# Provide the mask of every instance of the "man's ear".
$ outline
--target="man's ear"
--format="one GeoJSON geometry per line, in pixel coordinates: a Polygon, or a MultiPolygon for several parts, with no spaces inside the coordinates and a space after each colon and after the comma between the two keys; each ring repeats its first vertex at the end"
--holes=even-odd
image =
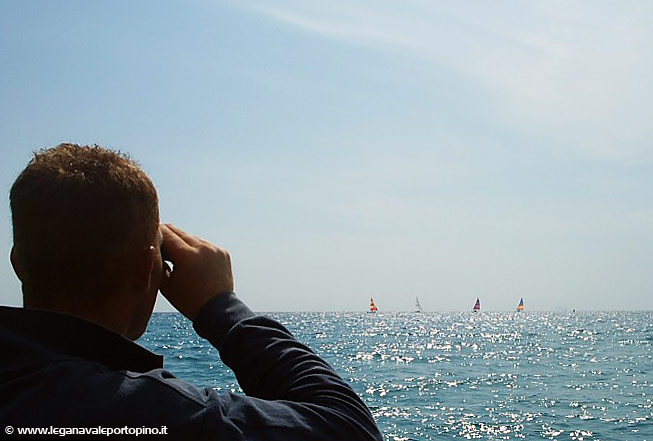
{"type": "Polygon", "coordinates": [[[149,291],[152,281],[152,271],[155,263],[156,251],[153,246],[149,247],[138,256],[136,261],[133,282],[135,288],[141,292],[145,292],[149,291]]]}
{"type": "Polygon", "coordinates": [[[14,245],[12,247],[10,255],[10,260],[14,271],[17,276],[22,283],[23,280],[23,271],[18,262],[17,253],[14,245]]]}

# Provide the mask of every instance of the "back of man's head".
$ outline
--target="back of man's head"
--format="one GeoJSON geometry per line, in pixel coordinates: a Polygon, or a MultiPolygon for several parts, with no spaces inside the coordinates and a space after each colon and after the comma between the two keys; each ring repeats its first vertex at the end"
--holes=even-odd
{"type": "Polygon", "coordinates": [[[71,144],[62,144],[56,147],[38,151],[13,184],[10,195],[14,240],[13,260],[19,271],[25,297],[29,296],[41,304],[54,304],[64,301],[92,301],[95,296],[104,295],[119,288],[124,284],[137,255],[155,243],[159,219],[156,188],[139,166],[124,154],[97,146],[82,146],[71,144]]]}

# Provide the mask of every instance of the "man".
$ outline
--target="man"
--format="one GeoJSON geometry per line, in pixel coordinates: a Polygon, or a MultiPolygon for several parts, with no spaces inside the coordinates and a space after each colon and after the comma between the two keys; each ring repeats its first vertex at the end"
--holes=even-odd
{"type": "Polygon", "coordinates": [[[282,440],[380,440],[381,436],[368,409],[344,380],[324,361],[297,340],[279,323],[255,314],[235,296],[229,253],[172,225],[159,225],[157,190],[142,170],[124,155],[103,148],[64,144],[37,153],[12,186],[10,197],[14,237],[11,262],[22,284],[24,308],[0,307],[0,427],[109,428],[131,427],[132,431],[115,432],[120,436],[135,434],[135,428],[156,428],[166,433],[157,439],[282,440]],[[222,360],[234,371],[245,394],[219,394],[211,389],[200,389],[179,380],[162,368],[162,358],[131,342],[143,333],[150,317],[158,290],[183,314],[192,321],[196,332],[219,350],[222,360]],[[173,263],[171,273],[162,260],[173,263]]]}

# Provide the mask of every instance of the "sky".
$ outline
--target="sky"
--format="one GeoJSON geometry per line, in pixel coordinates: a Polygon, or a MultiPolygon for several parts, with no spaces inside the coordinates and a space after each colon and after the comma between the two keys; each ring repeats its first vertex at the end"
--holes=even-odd
{"type": "MultiPolygon", "coordinates": [[[[8,192],[34,150],[63,143],[98,144],[129,153],[153,179],[159,191],[161,218],[231,251],[238,295],[257,311],[364,311],[372,295],[380,311],[412,311],[417,296],[426,311],[469,311],[478,295],[485,310],[509,311],[523,296],[527,310],[653,310],[653,27],[653,3],[646,1],[541,1],[445,2],[420,1],[203,1],[21,2],[0,0],[0,191],[4,196],[0,219],[0,305],[21,305],[20,285],[8,262],[12,241],[8,192]]],[[[173,309],[160,295],[156,311],[173,309]]]]}

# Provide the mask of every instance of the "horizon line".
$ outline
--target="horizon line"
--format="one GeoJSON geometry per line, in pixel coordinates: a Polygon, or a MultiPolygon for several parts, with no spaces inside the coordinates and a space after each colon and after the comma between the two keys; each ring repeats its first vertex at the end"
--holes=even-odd
{"type": "MultiPolygon", "coordinates": [[[[653,309],[633,309],[629,310],[623,309],[570,309],[568,310],[526,310],[522,311],[510,310],[487,310],[476,313],[470,310],[452,310],[430,311],[424,311],[419,313],[409,310],[387,310],[374,313],[369,313],[369,311],[359,310],[326,310],[322,311],[316,310],[283,310],[253,311],[258,314],[275,313],[363,313],[367,314],[402,313],[418,314],[441,313],[464,313],[468,312],[474,314],[481,314],[485,312],[500,313],[516,313],[541,312],[562,313],[585,312],[653,312],[653,309]]],[[[177,313],[182,314],[178,311],[153,311],[153,314],[177,313]]]]}

